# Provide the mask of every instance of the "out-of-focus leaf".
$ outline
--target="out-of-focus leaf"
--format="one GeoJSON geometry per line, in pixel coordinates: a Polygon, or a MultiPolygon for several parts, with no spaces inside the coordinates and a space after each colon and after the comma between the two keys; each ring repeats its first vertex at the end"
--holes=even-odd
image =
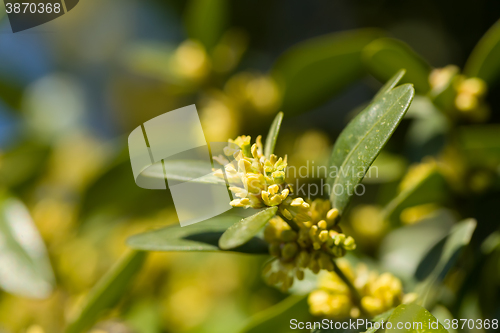
{"type": "Polygon", "coordinates": [[[445,210],[440,210],[434,215],[415,224],[399,228],[392,231],[384,238],[379,251],[382,265],[385,271],[389,271],[406,280],[411,280],[416,272],[420,262],[429,251],[434,246],[448,234],[455,222],[453,215],[445,210]]]}
{"type": "Polygon", "coordinates": [[[478,77],[484,80],[489,84],[493,84],[500,73],[500,19],[490,28],[477,44],[468,59],[464,69],[464,74],[473,77],[478,77]]]}
{"type": "Polygon", "coordinates": [[[363,178],[366,172],[393,133],[405,114],[414,96],[414,88],[409,84],[405,84],[388,92],[374,101],[348,124],[342,132],[334,145],[329,165],[337,170],[334,177],[329,178],[328,183],[331,187],[330,199],[333,207],[338,209],[342,213],[349,201],[353,193],[353,189],[363,178]],[[352,186],[349,191],[348,186],[352,186]]]}
{"type": "Polygon", "coordinates": [[[294,295],[288,297],[284,300],[268,309],[254,316],[250,320],[240,332],[241,333],[257,333],[266,332],[281,333],[290,332],[291,327],[293,327],[293,319],[297,319],[297,322],[311,321],[312,317],[309,312],[307,301],[307,296],[301,295],[302,296],[294,295]]]}
{"type": "Polygon", "coordinates": [[[389,153],[382,151],[374,161],[363,179],[363,183],[368,183],[372,184],[379,183],[385,183],[395,181],[402,177],[407,166],[405,159],[397,155],[389,153]]]}
{"type": "Polygon", "coordinates": [[[40,298],[48,297],[52,291],[54,278],[51,266],[47,255],[45,246],[27,209],[21,202],[2,193],[0,199],[0,287],[7,292],[27,297],[40,298]]]}
{"type": "Polygon", "coordinates": [[[10,107],[15,110],[19,110],[21,106],[22,99],[23,93],[23,89],[15,84],[5,79],[0,79],[0,100],[1,100],[10,107]]]}
{"type": "Polygon", "coordinates": [[[226,0],[190,0],[185,18],[185,23],[189,38],[199,40],[208,50],[212,49],[219,40],[223,33],[227,23],[227,18],[228,4],[226,0]]]}
{"type": "Polygon", "coordinates": [[[430,274],[418,287],[418,292],[423,298],[424,304],[429,303],[438,296],[435,289],[444,278],[450,269],[452,268],[460,253],[469,243],[477,224],[476,220],[472,219],[467,219],[454,226],[445,241],[438,261],[430,274]],[[433,291],[432,295],[430,298],[431,291],[433,291]]]}
{"type": "Polygon", "coordinates": [[[230,250],[239,247],[248,242],[253,238],[272,217],[276,215],[278,207],[275,206],[264,209],[257,213],[243,219],[229,227],[223,234],[219,240],[219,247],[224,250],[230,250]]]}
{"type": "Polygon", "coordinates": [[[162,209],[169,205],[171,199],[168,191],[154,191],[138,187],[135,183],[127,148],[123,153],[116,157],[113,163],[99,176],[89,184],[84,193],[81,200],[80,215],[82,220],[99,212],[104,212],[109,215],[142,215],[146,211],[150,212],[155,210],[162,209]]]}
{"type": "Polygon", "coordinates": [[[85,302],[78,313],[66,328],[65,333],[75,333],[86,332],[97,321],[104,311],[112,308],[127,291],[131,283],[143,265],[147,255],[147,253],[140,251],[132,251],[119,261],[116,266],[106,273],[90,292],[85,302]]]}
{"type": "MultiPolygon", "coordinates": [[[[166,178],[170,180],[188,181],[193,182],[217,184],[221,184],[225,183],[224,179],[219,178],[211,174],[207,174],[207,170],[211,170],[212,167],[210,163],[194,160],[165,160],[164,163],[167,171],[166,178]]],[[[144,171],[143,175],[154,178],[165,178],[162,164],[156,163],[144,171]]]]}
{"type": "Polygon", "coordinates": [[[270,155],[273,154],[277,140],[282,121],[283,117],[283,112],[279,112],[275,118],[269,130],[268,134],[266,138],[264,150],[264,155],[269,158],[270,155]]]}
{"type": "Polygon", "coordinates": [[[492,168],[496,168],[500,162],[500,126],[495,124],[490,125],[479,125],[459,127],[457,130],[458,140],[462,153],[473,166],[484,166],[492,168]]]}
{"type": "Polygon", "coordinates": [[[39,143],[28,141],[5,153],[0,156],[0,183],[11,188],[31,181],[42,172],[47,161],[50,151],[49,147],[39,143]]]}
{"type": "Polygon", "coordinates": [[[134,330],[134,332],[141,333],[158,333],[162,332],[161,327],[161,305],[154,299],[146,299],[135,303],[132,307],[127,313],[125,320],[127,324],[131,326],[134,330]]]}
{"type": "Polygon", "coordinates": [[[292,47],[279,57],[272,71],[272,75],[277,81],[283,93],[283,100],[282,109],[289,113],[295,113],[307,111],[324,103],[339,91],[358,79],[364,74],[364,69],[360,58],[362,49],[370,42],[384,34],[380,31],[370,29],[331,34],[309,40],[292,47]]]}
{"type": "Polygon", "coordinates": [[[395,225],[399,223],[402,211],[407,208],[428,203],[441,203],[446,197],[445,185],[446,185],[444,178],[439,171],[437,165],[432,165],[419,174],[414,176],[415,179],[403,189],[400,192],[384,209],[383,213],[384,219],[389,221],[395,225]]]}
{"type": "MultiPolygon", "coordinates": [[[[387,323],[392,323],[392,329],[386,329],[386,332],[407,333],[419,333],[423,332],[434,333],[449,333],[431,313],[421,306],[414,304],[402,304],[395,309],[389,318],[387,323]],[[403,323],[403,328],[398,328],[398,323],[403,323]],[[410,328],[404,328],[405,325],[410,328]]],[[[386,323],[385,327],[387,327],[386,323]]]]}
{"type": "Polygon", "coordinates": [[[430,88],[428,78],[432,67],[427,63],[407,45],[401,41],[389,38],[383,38],[374,41],[368,45],[363,51],[362,58],[370,73],[383,82],[387,81],[390,78],[402,68],[406,68],[406,73],[403,82],[414,84],[417,93],[424,94],[428,92],[430,88]]]}
{"type": "MultiPolygon", "coordinates": [[[[173,226],[132,236],[127,240],[127,244],[134,249],[149,251],[206,251],[210,252],[217,251],[223,251],[218,247],[219,240],[223,233],[231,226],[242,219],[238,216],[218,216],[208,220],[183,227],[177,226],[173,226]]],[[[251,240],[242,246],[230,250],[235,252],[259,254],[268,254],[268,244],[260,238],[254,237],[251,240]]]]}

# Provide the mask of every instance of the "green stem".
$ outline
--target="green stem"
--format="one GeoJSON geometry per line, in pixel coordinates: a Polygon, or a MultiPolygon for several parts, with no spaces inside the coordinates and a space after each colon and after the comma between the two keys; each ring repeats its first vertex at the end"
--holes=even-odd
{"type": "Polygon", "coordinates": [[[296,222],[295,222],[284,217],[279,210],[278,211],[277,215],[283,219],[294,231],[299,232],[300,229],[296,222]]]}
{"type": "Polygon", "coordinates": [[[346,284],[350,291],[352,296],[352,299],[355,304],[360,310],[361,314],[366,317],[368,317],[368,315],[363,307],[362,308],[361,301],[361,297],[358,291],[355,287],[347,277],[337,265],[334,260],[332,260],[333,264],[334,271],[345,284],[346,284]]]}

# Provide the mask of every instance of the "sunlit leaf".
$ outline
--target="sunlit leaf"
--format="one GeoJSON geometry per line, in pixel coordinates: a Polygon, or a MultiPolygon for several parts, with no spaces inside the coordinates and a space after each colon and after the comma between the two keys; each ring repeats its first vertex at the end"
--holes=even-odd
{"type": "Polygon", "coordinates": [[[448,333],[448,332],[431,313],[421,306],[414,304],[404,304],[398,306],[393,312],[386,323],[385,328],[390,322],[392,329],[386,329],[387,332],[406,333],[419,333],[423,332],[434,333],[448,333]],[[398,323],[402,323],[403,328],[398,328],[398,323]]]}
{"type": "Polygon", "coordinates": [[[428,64],[406,44],[398,40],[389,38],[385,38],[372,41],[363,51],[362,58],[370,73],[383,82],[385,82],[402,68],[406,68],[406,73],[402,82],[411,83],[415,86],[415,90],[419,93],[427,93],[430,88],[428,79],[431,69],[430,65],[428,64]]]}
{"type": "Polygon", "coordinates": [[[361,77],[365,72],[360,58],[362,49],[370,42],[384,34],[380,31],[370,29],[331,34],[315,38],[298,44],[289,49],[279,57],[272,71],[273,76],[279,84],[283,93],[283,100],[282,109],[289,113],[295,113],[307,111],[324,103],[341,90],[361,77]]]}
{"type": "Polygon", "coordinates": [[[19,200],[9,197],[5,194],[1,194],[0,199],[0,287],[7,292],[27,297],[40,298],[45,298],[49,296],[53,288],[54,279],[51,266],[48,258],[45,246],[31,217],[27,209],[19,200]]]}
{"type": "Polygon", "coordinates": [[[227,23],[228,8],[228,4],[226,0],[190,0],[188,6],[185,18],[185,23],[189,38],[200,41],[209,51],[218,42],[223,33],[227,23]]]}
{"type": "Polygon", "coordinates": [[[310,315],[307,302],[307,296],[303,296],[294,295],[288,297],[284,300],[268,309],[252,317],[242,330],[238,331],[241,333],[255,333],[268,332],[279,333],[290,332],[294,318],[298,322],[310,321],[314,318],[310,315]]]}
{"type": "Polygon", "coordinates": [[[464,74],[473,77],[478,77],[484,80],[489,84],[494,83],[500,73],[500,19],[490,28],[477,44],[468,59],[464,69],[464,74]]]}
{"type": "Polygon", "coordinates": [[[338,209],[342,213],[354,192],[355,187],[363,178],[368,169],[391,136],[402,119],[410,104],[414,95],[414,88],[409,84],[405,84],[388,92],[374,101],[346,126],[338,138],[333,148],[330,164],[336,171],[328,181],[330,188],[330,199],[333,207],[338,209]]]}
{"type": "MultiPolygon", "coordinates": [[[[127,240],[127,244],[134,249],[149,251],[206,251],[210,252],[217,251],[223,251],[218,247],[220,236],[231,226],[242,219],[238,216],[218,216],[208,220],[183,227],[177,225],[132,236],[127,240]]],[[[268,254],[268,246],[266,242],[259,238],[253,237],[250,241],[238,248],[233,249],[230,251],[246,253],[263,254],[268,254]]]]}
{"type": "Polygon", "coordinates": [[[264,155],[269,158],[270,155],[273,154],[277,140],[281,125],[283,117],[283,112],[279,112],[272,123],[267,136],[266,138],[264,150],[264,155]]]}
{"type": "Polygon", "coordinates": [[[245,218],[234,224],[226,230],[219,240],[219,247],[224,250],[234,249],[245,244],[253,238],[272,217],[276,215],[278,207],[277,206],[264,209],[257,213],[245,218]]]}
{"type": "Polygon", "coordinates": [[[112,308],[121,298],[126,293],[129,288],[131,283],[143,265],[146,258],[146,253],[141,251],[133,251],[128,254],[114,267],[93,287],[80,310],[75,316],[66,329],[64,333],[75,333],[86,332],[97,321],[104,311],[112,308]]]}

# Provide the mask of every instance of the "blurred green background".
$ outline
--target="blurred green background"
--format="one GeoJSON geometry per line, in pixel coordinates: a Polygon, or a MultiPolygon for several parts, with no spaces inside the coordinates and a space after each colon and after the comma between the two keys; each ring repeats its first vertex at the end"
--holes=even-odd
{"type": "MultiPolygon", "coordinates": [[[[477,44],[500,17],[500,2],[495,0],[470,2],[426,1],[250,1],[198,0],[182,1],[82,0],[75,9],[51,23],[12,35],[5,15],[0,22],[0,283],[0,332],[59,333],[72,321],[93,286],[128,250],[125,241],[130,235],[178,222],[168,191],[143,190],[135,185],[128,157],[127,136],[135,127],[162,113],[194,103],[198,109],[207,141],[224,141],[242,134],[255,136],[266,133],[275,114],[281,110],[285,115],[276,152],[288,156],[291,165],[326,164],[334,140],[352,117],[399,68],[408,70],[403,80],[414,84],[418,94],[403,122],[375,163],[380,171],[378,177],[365,179],[366,195],[356,198],[342,223],[357,239],[359,257],[399,276],[409,289],[419,273],[427,250],[439,244],[426,241],[428,233],[447,232],[455,221],[470,217],[479,221],[472,240],[446,277],[445,295],[440,295],[438,310],[456,318],[500,318],[500,245],[498,204],[500,200],[500,32],[498,22],[481,44],[477,44]],[[480,77],[486,85],[477,91],[461,83],[468,77],[480,77]],[[426,219],[420,238],[414,238],[414,224],[426,219]],[[426,244],[413,250],[399,251],[407,243],[426,244]],[[402,268],[400,261],[415,261],[402,268]]],[[[261,281],[262,256],[157,252],[150,254],[135,280],[98,315],[92,332],[238,332],[252,316],[280,302],[286,296],[261,281]]]]}

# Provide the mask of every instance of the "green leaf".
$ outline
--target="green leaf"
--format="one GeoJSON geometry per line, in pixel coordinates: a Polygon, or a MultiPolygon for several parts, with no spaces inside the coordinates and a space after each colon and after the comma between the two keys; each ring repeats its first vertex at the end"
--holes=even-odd
{"type": "Polygon", "coordinates": [[[257,333],[266,332],[281,333],[290,332],[290,328],[292,323],[292,319],[296,319],[298,322],[311,321],[313,319],[309,312],[307,301],[307,296],[291,295],[284,300],[268,309],[252,317],[242,330],[239,333],[257,333]]]}
{"type": "Polygon", "coordinates": [[[366,172],[393,133],[405,114],[414,96],[414,88],[409,84],[405,84],[388,92],[374,101],[348,124],[342,132],[334,145],[329,165],[336,171],[332,177],[327,180],[330,187],[330,198],[333,207],[338,209],[342,213],[353,194],[354,187],[361,182],[366,172]]]}
{"type": "Polygon", "coordinates": [[[405,75],[406,71],[405,69],[400,69],[397,73],[392,76],[379,90],[375,96],[374,99],[375,100],[380,98],[385,94],[389,92],[394,88],[396,87],[403,77],[405,75]]]}
{"type": "Polygon", "coordinates": [[[421,306],[414,304],[404,304],[397,307],[389,318],[385,326],[386,328],[386,332],[403,333],[419,333],[423,332],[430,333],[448,333],[448,332],[431,313],[421,306]],[[398,323],[402,323],[411,328],[397,328],[398,323]],[[392,329],[387,328],[388,323],[392,324],[392,329]]]}
{"type": "Polygon", "coordinates": [[[6,291],[15,294],[26,297],[39,298],[45,298],[49,296],[53,288],[54,279],[52,270],[45,246],[27,209],[19,200],[9,197],[5,194],[0,194],[0,287],[6,291]]]}
{"type": "Polygon", "coordinates": [[[411,175],[412,181],[408,186],[401,190],[397,196],[384,208],[383,213],[384,219],[395,225],[400,224],[400,216],[404,209],[415,206],[430,203],[434,203],[438,204],[443,202],[446,198],[446,181],[439,171],[437,165],[431,165],[428,169],[417,175],[411,175]]]}
{"type": "MultiPolygon", "coordinates": [[[[241,220],[240,216],[218,216],[208,220],[183,227],[177,225],[132,236],[126,242],[131,248],[148,251],[205,251],[209,252],[218,251],[223,251],[218,247],[219,240],[223,233],[231,226],[241,220]]],[[[260,238],[254,237],[244,245],[231,250],[235,252],[259,254],[268,254],[268,246],[266,242],[260,238]]]]}
{"type": "Polygon", "coordinates": [[[276,116],[269,130],[268,134],[266,138],[264,150],[264,154],[268,159],[272,153],[273,154],[277,140],[283,117],[283,112],[279,112],[276,116]]]}
{"type": "Polygon", "coordinates": [[[64,333],[76,333],[85,332],[94,325],[104,311],[112,308],[128,290],[131,283],[143,265],[147,254],[140,251],[132,251],[124,257],[109,271],[108,271],[92,289],[80,311],[67,327],[64,333]]]}
{"type": "Polygon", "coordinates": [[[446,276],[449,270],[452,268],[460,253],[469,243],[471,239],[477,224],[476,220],[472,219],[467,219],[454,226],[444,242],[439,260],[429,275],[424,281],[420,283],[417,289],[418,294],[422,296],[424,305],[432,303],[439,295],[437,289],[440,283],[446,276]]]}
{"type": "Polygon", "coordinates": [[[488,30],[475,47],[467,61],[464,70],[464,74],[471,77],[478,77],[484,80],[489,84],[494,83],[500,73],[500,19],[488,30]]]}
{"type": "Polygon", "coordinates": [[[363,51],[362,58],[370,73],[383,82],[385,82],[402,68],[406,68],[405,82],[414,84],[415,88],[417,92],[423,94],[427,93],[430,89],[428,78],[432,67],[428,64],[406,44],[398,40],[389,38],[384,38],[373,41],[363,51]]]}
{"type": "Polygon", "coordinates": [[[228,12],[228,4],[226,0],[191,0],[189,2],[185,18],[185,23],[189,38],[197,40],[201,42],[207,50],[211,50],[214,47],[221,37],[226,27],[228,12]]]}
{"type": "Polygon", "coordinates": [[[250,241],[262,228],[272,217],[276,215],[278,207],[274,206],[262,210],[255,214],[245,218],[229,227],[224,233],[219,240],[219,247],[224,250],[234,249],[250,241]]]}
{"type": "Polygon", "coordinates": [[[331,34],[319,37],[302,42],[292,47],[279,57],[274,66],[272,74],[280,86],[283,93],[282,109],[289,113],[297,113],[307,111],[322,104],[332,98],[332,96],[364,75],[365,71],[360,58],[362,50],[367,44],[384,34],[379,30],[367,29],[331,34]]]}

